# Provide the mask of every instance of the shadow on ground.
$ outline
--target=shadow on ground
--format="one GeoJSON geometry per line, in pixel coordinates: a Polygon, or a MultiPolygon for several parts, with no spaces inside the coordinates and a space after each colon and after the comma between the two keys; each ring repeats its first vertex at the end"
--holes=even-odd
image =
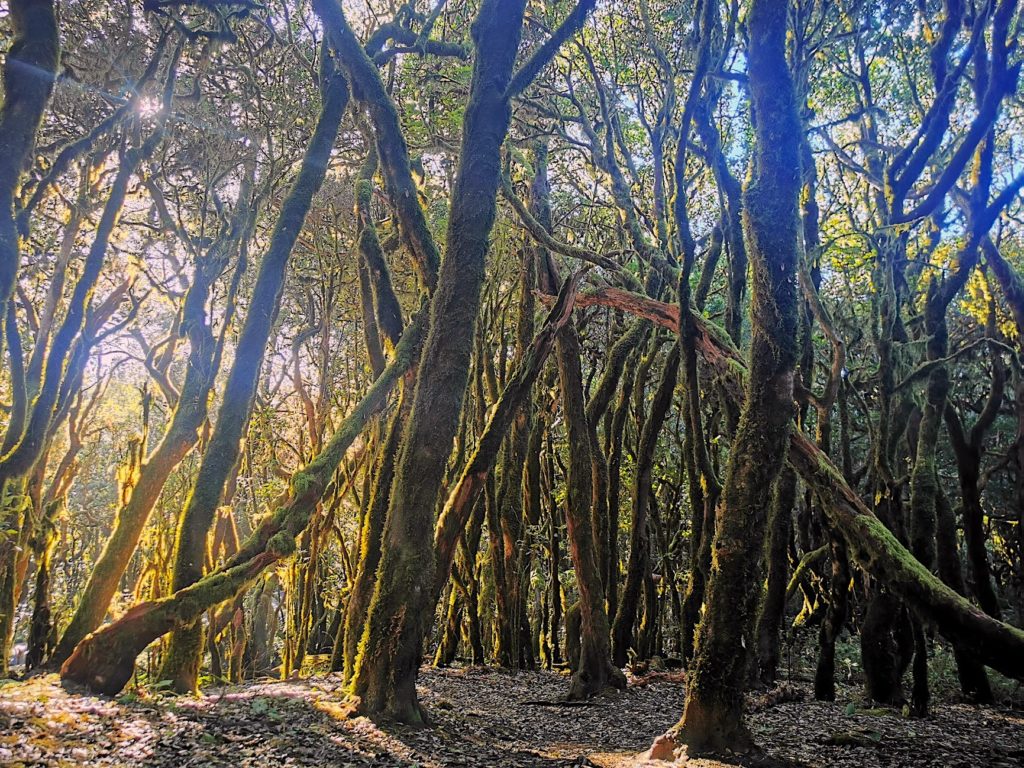
{"type": "MultiPolygon", "coordinates": [[[[576,766],[623,768],[644,765],[637,756],[678,719],[684,699],[680,679],[664,675],[633,680],[626,692],[576,707],[558,705],[568,683],[563,675],[541,672],[507,673],[489,669],[423,670],[418,691],[433,720],[432,729],[379,725],[350,713],[336,677],[319,677],[304,681],[266,682],[209,691],[200,698],[138,697],[130,693],[114,700],[62,688],[53,674],[0,687],[0,766],[108,766],[269,768],[279,766],[380,766],[550,768],[576,766]]],[[[929,720],[909,720],[890,710],[850,710],[850,704],[785,701],[770,703],[749,716],[750,727],[767,754],[759,761],[728,756],[685,763],[694,768],[741,766],[871,768],[987,765],[1007,768],[1024,764],[1024,716],[1016,711],[951,704],[939,706],[929,720]]]]}

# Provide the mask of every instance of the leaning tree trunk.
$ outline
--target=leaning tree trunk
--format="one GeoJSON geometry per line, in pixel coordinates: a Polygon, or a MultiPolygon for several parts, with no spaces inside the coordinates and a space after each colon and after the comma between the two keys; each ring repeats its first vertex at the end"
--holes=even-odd
{"type": "MultiPolygon", "coordinates": [[[[141,144],[123,152],[91,244],[65,311],[64,317],[45,355],[44,377],[24,421],[24,426],[10,450],[0,458],[0,603],[0,671],[5,670],[14,627],[13,620],[17,591],[22,583],[18,573],[17,552],[24,551],[30,531],[23,527],[27,522],[22,501],[26,491],[28,478],[34,469],[43,465],[53,431],[64,415],[69,383],[79,387],[81,374],[90,346],[82,335],[92,311],[92,298],[128,193],[129,183],[139,165],[153,153],[163,136],[163,127],[158,127],[141,144]],[[18,541],[10,533],[17,530],[18,541]]],[[[167,94],[173,86],[175,63],[171,63],[167,94]]]]}
{"type": "MultiPolygon", "coordinates": [[[[500,150],[512,115],[506,94],[517,52],[525,3],[521,0],[485,0],[472,27],[477,55],[464,123],[459,170],[452,195],[446,251],[430,306],[430,326],[419,368],[411,413],[397,467],[384,535],[379,574],[358,656],[353,685],[364,712],[389,716],[405,722],[422,722],[425,718],[416,698],[415,681],[421,659],[423,640],[433,615],[434,552],[431,543],[434,507],[457,426],[466,385],[489,236],[496,214],[496,196],[500,173],[500,150]]],[[[343,18],[327,19],[330,35],[363,68],[365,55],[352,44],[353,36],[343,18]]]]}
{"type": "Polygon", "coordinates": [[[192,625],[210,608],[235,598],[251,585],[265,569],[295,552],[295,537],[304,531],[350,447],[371,419],[381,412],[397,382],[410,368],[418,355],[423,333],[423,319],[415,318],[406,330],[391,362],[345,419],[320,453],[293,477],[288,500],[265,517],[228,563],[191,585],[164,598],[139,604],[116,621],[85,637],[61,668],[61,677],[87,686],[95,692],[113,695],[119,692],[133,675],[135,657],[157,638],[175,629],[192,625]]]}
{"type": "Polygon", "coordinates": [[[206,318],[206,305],[212,285],[223,268],[225,262],[212,252],[198,269],[184,300],[182,330],[189,337],[190,349],[184,382],[169,425],[161,441],[144,463],[128,500],[117,512],[112,531],[92,569],[70,623],[65,630],[50,661],[59,668],[85,636],[100,626],[142,534],[144,527],[165,483],[173,470],[194,446],[200,429],[207,417],[209,394],[216,376],[217,344],[206,318]]]}
{"type": "MultiPolygon", "coordinates": [[[[788,461],[806,485],[819,498],[831,529],[843,537],[851,558],[863,571],[910,604],[951,642],[975,654],[981,662],[1012,678],[1024,678],[1024,632],[989,616],[939,580],[918,562],[886,525],[867,507],[822,449],[800,432],[792,432],[789,439],[788,461]]],[[[724,331],[696,315],[692,315],[697,328],[699,352],[720,383],[729,402],[738,403],[743,399],[743,381],[749,373],[724,331]]],[[[576,299],[579,306],[601,305],[614,307],[640,315],[663,327],[674,329],[679,328],[679,307],[620,289],[604,288],[582,294],[576,299]]]]}
{"type": "MultiPolygon", "coordinates": [[[[194,486],[180,519],[175,542],[172,587],[176,592],[197,582],[202,576],[208,534],[227,479],[238,461],[242,437],[248,424],[267,342],[279,309],[289,258],[316,193],[321,186],[349,96],[348,84],[335,68],[330,57],[325,54],[321,76],[322,107],[315,131],[305,154],[297,179],[282,207],[270,243],[262,261],[235,354],[235,360],[224,389],[223,398],[216,425],[198,472],[194,486]]],[[[203,645],[201,622],[177,628],[172,636],[162,667],[161,679],[171,680],[174,690],[187,693],[196,689],[203,645]]]]}

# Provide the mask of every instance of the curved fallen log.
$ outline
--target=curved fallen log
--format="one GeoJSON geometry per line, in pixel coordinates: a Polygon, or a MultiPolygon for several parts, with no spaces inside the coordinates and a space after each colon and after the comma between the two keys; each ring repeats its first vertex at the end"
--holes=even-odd
{"type": "MultiPolygon", "coordinates": [[[[416,358],[423,333],[424,317],[419,317],[406,329],[392,361],[320,454],[293,478],[291,499],[262,522],[228,564],[192,585],[162,599],[138,604],[117,620],[83,639],[61,669],[62,679],[83,684],[95,692],[113,695],[119,692],[133,675],[135,658],[153,641],[176,628],[194,623],[205,611],[242,593],[265,569],[293,552],[295,538],[303,531],[344,455],[370,418],[382,408],[391,389],[416,358]]],[[[449,572],[454,542],[479,491],[479,478],[487,476],[516,408],[533,385],[554,342],[555,334],[569,320],[581,272],[566,281],[558,300],[534,340],[522,365],[514,374],[491,418],[480,446],[453,492],[439,522],[436,544],[445,580],[449,572]]],[[[441,579],[435,590],[435,599],[444,583],[441,579]]]]}
{"type": "Polygon", "coordinates": [[[287,502],[265,518],[230,562],[195,583],[164,598],[139,604],[117,620],[88,635],[77,647],[61,668],[61,679],[82,684],[96,692],[113,695],[121,690],[133,674],[135,659],[152,641],[175,629],[193,624],[208,609],[235,597],[248,587],[266,568],[294,551],[296,537],[304,530],[346,453],[371,418],[382,410],[393,387],[416,360],[424,333],[425,313],[421,313],[404,332],[393,359],[317,457],[293,476],[290,496],[287,502]]]}
{"type": "MultiPolygon", "coordinates": [[[[1024,631],[994,619],[947,586],[908,551],[860,499],[825,453],[801,433],[792,432],[787,461],[821,500],[830,523],[845,539],[851,556],[860,568],[898,593],[924,618],[934,623],[941,634],[958,647],[975,655],[980,661],[1007,676],[1024,679],[1024,631]]],[[[738,402],[742,397],[742,380],[746,372],[745,362],[724,331],[694,312],[698,351],[720,380],[729,396],[738,402]]],[[[612,307],[644,317],[661,326],[678,331],[680,307],[617,288],[601,288],[579,294],[577,306],[598,305],[612,307]]]]}

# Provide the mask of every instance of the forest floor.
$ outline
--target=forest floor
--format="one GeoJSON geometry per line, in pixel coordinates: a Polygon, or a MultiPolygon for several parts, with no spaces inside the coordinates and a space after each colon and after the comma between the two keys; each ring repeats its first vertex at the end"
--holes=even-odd
{"type": "MultiPolygon", "coordinates": [[[[333,676],[208,689],[202,698],[181,698],[130,693],[114,699],[65,690],[53,674],[0,686],[0,766],[152,766],[158,768],[193,766],[328,766],[362,768],[369,766],[486,766],[546,768],[577,766],[620,767],[645,765],[638,755],[679,718],[684,696],[680,676],[661,673],[631,679],[627,691],[577,706],[559,705],[568,683],[564,675],[548,672],[508,672],[477,668],[442,670],[424,668],[420,678],[419,693],[435,724],[431,729],[379,726],[364,718],[351,716],[333,676]]],[[[893,710],[860,708],[853,694],[833,704],[812,702],[799,682],[750,699],[750,726],[773,764],[793,766],[914,766],[995,766],[999,768],[1024,765],[1024,710],[937,703],[930,718],[914,721],[893,710]]],[[[694,768],[746,764],[744,760],[692,761],[694,768]]]]}

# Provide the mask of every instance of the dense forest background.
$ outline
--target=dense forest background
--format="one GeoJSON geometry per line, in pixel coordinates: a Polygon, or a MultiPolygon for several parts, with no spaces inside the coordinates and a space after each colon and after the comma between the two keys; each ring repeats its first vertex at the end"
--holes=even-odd
{"type": "Polygon", "coordinates": [[[271,676],[292,678],[329,663],[362,713],[418,724],[430,718],[414,687],[421,662],[571,670],[562,693],[582,702],[646,670],[686,669],[686,714],[660,749],[751,749],[743,692],[770,689],[799,662],[815,699],[835,700],[837,683],[859,685],[870,701],[927,716],[936,689],[982,705],[1011,700],[1024,673],[1024,254],[1020,10],[1016,0],[409,1],[379,0],[5,0],[0,9],[6,52],[0,113],[0,424],[0,662],[10,675],[49,671],[108,695],[130,686],[182,692],[271,676]]]}

